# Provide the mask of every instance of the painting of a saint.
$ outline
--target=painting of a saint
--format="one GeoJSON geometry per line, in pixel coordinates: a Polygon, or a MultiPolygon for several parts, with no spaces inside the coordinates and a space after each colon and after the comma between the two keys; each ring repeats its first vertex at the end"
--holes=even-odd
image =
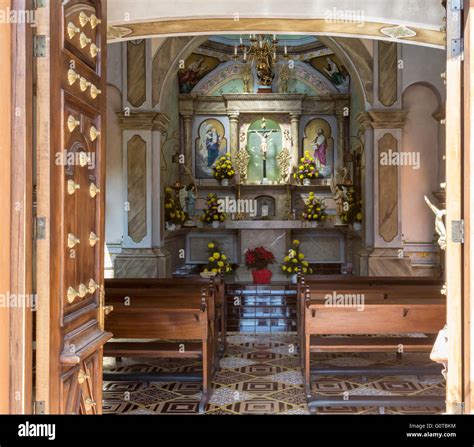
{"type": "Polygon", "coordinates": [[[195,160],[195,177],[202,179],[213,178],[213,168],[218,158],[226,153],[227,149],[227,142],[225,136],[225,129],[223,124],[218,119],[210,118],[203,121],[199,127],[198,132],[198,138],[196,139],[195,160]]]}
{"type": "Polygon", "coordinates": [[[326,156],[327,148],[327,142],[326,137],[322,128],[318,128],[316,137],[313,142],[314,156],[317,168],[319,169],[324,168],[327,164],[326,156]]]}
{"type": "Polygon", "coordinates": [[[329,178],[333,176],[334,162],[334,139],[331,126],[325,119],[319,118],[314,118],[305,125],[303,143],[303,151],[309,151],[314,158],[317,170],[322,178],[329,178]]]}

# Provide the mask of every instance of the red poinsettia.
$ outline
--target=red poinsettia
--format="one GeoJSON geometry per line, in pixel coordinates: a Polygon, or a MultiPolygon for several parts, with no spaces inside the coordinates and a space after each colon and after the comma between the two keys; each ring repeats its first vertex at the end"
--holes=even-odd
{"type": "Polygon", "coordinates": [[[258,247],[254,249],[248,249],[245,253],[245,263],[248,268],[252,268],[257,270],[261,270],[266,268],[270,264],[274,263],[275,259],[274,254],[262,247],[258,247]]]}

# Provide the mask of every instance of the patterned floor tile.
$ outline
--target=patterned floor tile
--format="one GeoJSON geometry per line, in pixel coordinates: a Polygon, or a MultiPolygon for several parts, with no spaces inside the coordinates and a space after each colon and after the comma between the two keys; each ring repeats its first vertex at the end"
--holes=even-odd
{"type": "Polygon", "coordinates": [[[250,380],[236,384],[234,388],[245,393],[250,393],[253,395],[269,395],[276,392],[286,389],[288,385],[281,383],[276,382],[268,379],[254,379],[250,380]]]}
{"type": "MultiPolygon", "coordinates": [[[[228,349],[213,380],[213,388],[206,414],[309,414],[303,386],[299,355],[295,353],[297,338],[295,333],[267,334],[249,334],[231,333],[228,337],[228,349]]],[[[105,414],[197,414],[202,391],[200,382],[155,382],[148,384],[137,382],[104,382],[103,407],[105,414]]],[[[417,377],[408,375],[395,377],[379,376],[356,377],[352,376],[327,376],[317,375],[312,382],[312,392],[319,395],[333,396],[338,395],[358,396],[369,395],[445,395],[445,382],[441,375],[417,377]]],[[[427,354],[406,353],[400,359],[394,354],[388,353],[319,353],[311,356],[311,365],[352,366],[383,365],[427,365],[431,363],[427,354]]],[[[124,359],[120,364],[109,358],[104,364],[104,371],[137,372],[157,372],[170,371],[198,374],[202,372],[202,363],[193,359],[124,359]]],[[[375,407],[326,407],[317,409],[317,414],[377,414],[379,409],[375,407]]],[[[386,408],[384,414],[431,414],[442,413],[444,409],[422,408],[386,408]]]]}

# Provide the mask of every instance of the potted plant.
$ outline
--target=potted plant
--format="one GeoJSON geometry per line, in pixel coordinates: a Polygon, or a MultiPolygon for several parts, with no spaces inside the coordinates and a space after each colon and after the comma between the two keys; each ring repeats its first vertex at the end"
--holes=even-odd
{"type": "Polygon", "coordinates": [[[203,223],[211,224],[214,228],[218,228],[220,223],[225,221],[225,214],[219,210],[219,202],[216,193],[209,193],[207,197],[207,202],[206,200],[207,208],[203,214],[200,218],[203,223]]]}
{"type": "Polygon", "coordinates": [[[300,160],[300,164],[299,164],[297,172],[294,173],[294,178],[302,182],[306,186],[311,185],[311,180],[318,177],[319,173],[316,167],[315,160],[308,151],[304,151],[304,155],[300,160]]]}
{"type": "Polygon", "coordinates": [[[296,284],[297,280],[297,273],[307,274],[311,274],[313,270],[309,267],[309,263],[305,260],[305,256],[300,250],[300,241],[296,239],[292,241],[292,248],[289,249],[287,256],[285,256],[284,261],[282,265],[282,269],[284,273],[291,276],[291,281],[296,284]]]}
{"type": "Polygon", "coordinates": [[[267,268],[269,264],[275,263],[275,258],[273,254],[269,251],[263,247],[258,247],[254,249],[248,249],[245,253],[245,264],[247,268],[252,269],[252,275],[254,284],[269,284],[272,276],[272,272],[267,268]]]}
{"type": "Polygon", "coordinates": [[[323,201],[314,195],[314,192],[311,191],[308,197],[305,201],[305,206],[301,215],[301,219],[306,222],[310,222],[313,227],[317,227],[319,222],[326,220],[325,206],[323,201]]]}
{"type": "Polygon", "coordinates": [[[174,192],[172,188],[168,187],[165,190],[164,204],[165,212],[165,225],[168,230],[172,231],[179,228],[184,223],[186,219],[186,215],[184,211],[182,211],[179,202],[173,195],[174,192]]]}
{"type": "Polygon", "coordinates": [[[229,180],[235,175],[235,171],[232,164],[231,157],[230,153],[226,153],[226,154],[220,157],[215,164],[213,176],[220,181],[222,186],[229,186],[229,180]]]}
{"type": "Polygon", "coordinates": [[[232,271],[232,266],[228,261],[226,256],[220,248],[218,242],[212,241],[208,243],[209,256],[207,265],[203,269],[201,273],[200,273],[202,277],[209,277],[217,275],[223,275],[232,271]]]}

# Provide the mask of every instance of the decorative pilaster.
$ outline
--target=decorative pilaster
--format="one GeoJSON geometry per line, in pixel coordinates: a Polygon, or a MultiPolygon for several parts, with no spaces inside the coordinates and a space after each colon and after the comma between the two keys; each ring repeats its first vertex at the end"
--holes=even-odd
{"type": "Polygon", "coordinates": [[[410,260],[403,251],[401,211],[400,164],[397,157],[402,148],[402,129],[404,124],[405,112],[400,110],[392,111],[382,111],[378,110],[360,114],[357,119],[361,128],[365,130],[366,142],[365,178],[363,180],[365,221],[366,251],[361,255],[361,273],[376,276],[403,276],[411,274],[411,265],[410,260]]]}
{"type": "Polygon", "coordinates": [[[345,123],[346,119],[344,114],[344,110],[347,106],[338,105],[335,110],[337,121],[338,134],[337,151],[335,158],[335,169],[337,170],[341,169],[344,165],[345,136],[346,132],[345,123]]]}

